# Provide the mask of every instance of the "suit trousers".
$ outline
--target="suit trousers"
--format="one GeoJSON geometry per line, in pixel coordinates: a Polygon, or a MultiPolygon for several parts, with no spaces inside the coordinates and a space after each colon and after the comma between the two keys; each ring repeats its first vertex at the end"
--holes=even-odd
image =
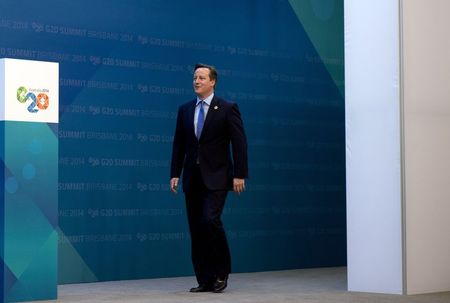
{"type": "Polygon", "coordinates": [[[228,191],[227,190],[213,191],[207,189],[203,181],[199,165],[195,165],[191,173],[189,188],[185,191],[185,195],[187,214],[191,238],[191,253],[193,265],[198,284],[204,284],[211,285],[216,278],[223,278],[231,272],[231,260],[229,248],[221,217],[228,191]]]}

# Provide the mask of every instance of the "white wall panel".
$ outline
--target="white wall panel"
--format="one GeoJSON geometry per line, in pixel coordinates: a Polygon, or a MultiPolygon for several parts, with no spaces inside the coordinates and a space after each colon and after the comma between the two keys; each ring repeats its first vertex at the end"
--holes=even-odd
{"type": "Polygon", "coordinates": [[[345,71],[346,93],[346,136],[347,190],[348,270],[348,289],[352,291],[403,293],[402,250],[401,162],[400,129],[399,50],[399,10],[398,1],[387,0],[373,1],[347,0],[344,5],[345,21],[345,71]]]}

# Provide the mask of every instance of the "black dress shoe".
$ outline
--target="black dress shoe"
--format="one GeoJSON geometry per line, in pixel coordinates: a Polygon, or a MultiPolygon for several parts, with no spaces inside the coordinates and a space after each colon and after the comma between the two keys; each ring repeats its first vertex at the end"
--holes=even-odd
{"type": "Polygon", "coordinates": [[[191,292],[193,293],[204,292],[212,291],[213,289],[212,287],[206,284],[201,284],[197,287],[191,288],[190,291],[191,292]]]}
{"type": "Polygon", "coordinates": [[[227,286],[227,284],[228,276],[227,276],[223,278],[217,278],[213,285],[213,292],[218,293],[222,292],[227,286]]]}

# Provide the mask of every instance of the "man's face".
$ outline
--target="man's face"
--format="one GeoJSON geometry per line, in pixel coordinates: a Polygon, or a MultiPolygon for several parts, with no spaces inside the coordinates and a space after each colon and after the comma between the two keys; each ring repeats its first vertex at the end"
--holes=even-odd
{"type": "Polygon", "coordinates": [[[215,83],[215,80],[211,80],[209,76],[210,72],[208,68],[199,68],[194,71],[193,85],[195,93],[202,99],[208,97],[213,92],[215,83]]]}

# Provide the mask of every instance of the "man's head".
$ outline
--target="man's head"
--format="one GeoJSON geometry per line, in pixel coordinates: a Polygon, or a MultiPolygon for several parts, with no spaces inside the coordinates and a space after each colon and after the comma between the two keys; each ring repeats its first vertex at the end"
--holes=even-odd
{"type": "Polygon", "coordinates": [[[196,64],[194,71],[193,86],[195,92],[199,98],[203,99],[207,97],[213,93],[217,80],[217,70],[212,66],[204,64],[196,64]]]}

